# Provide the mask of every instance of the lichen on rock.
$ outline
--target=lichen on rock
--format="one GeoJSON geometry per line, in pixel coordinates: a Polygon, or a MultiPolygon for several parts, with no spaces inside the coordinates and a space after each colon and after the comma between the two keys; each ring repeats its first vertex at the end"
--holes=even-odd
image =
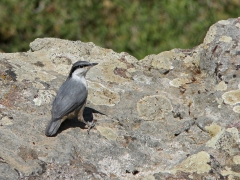
{"type": "Polygon", "coordinates": [[[240,73],[240,60],[239,26],[240,18],[220,21],[210,27],[202,44],[192,49],[175,49],[157,54],[149,55],[140,61],[126,52],[118,53],[110,49],[101,48],[90,42],[72,41],[53,38],[39,38],[30,43],[30,51],[20,53],[0,53],[0,62],[0,179],[123,179],[229,179],[239,177],[240,162],[239,153],[240,73]],[[93,121],[97,123],[88,135],[84,124],[75,119],[70,119],[63,122],[56,136],[49,138],[44,135],[44,131],[51,116],[51,105],[58,89],[66,79],[72,64],[79,60],[84,60],[98,63],[86,76],[89,94],[84,113],[84,118],[88,121],[93,121]]]}

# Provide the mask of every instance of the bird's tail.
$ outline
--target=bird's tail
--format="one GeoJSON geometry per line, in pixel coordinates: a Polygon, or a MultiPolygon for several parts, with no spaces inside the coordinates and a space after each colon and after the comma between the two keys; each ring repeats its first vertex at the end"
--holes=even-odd
{"type": "Polygon", "coordinates": [[[56,134],[58,129],[59,129],[59,128],[61,124],[61,119],[55,120],[57,119],[52,119],[48,124],[45,131],[45,135],[48,136],[52,136],[56,134]]]}

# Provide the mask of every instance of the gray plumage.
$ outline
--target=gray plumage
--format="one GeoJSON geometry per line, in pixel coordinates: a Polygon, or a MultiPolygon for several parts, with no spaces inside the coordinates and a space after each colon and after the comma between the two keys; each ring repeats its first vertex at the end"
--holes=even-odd
{"type": "Polygon", "coordinates": [[[90,130],[90,128],[95,125],[94,124],[90,124],[86,122],[83,118],[83,112],[87,98],[88,94],[87,84],[86,81],[85,76],[87,72],[90,68],[91,67],[97,64],[98,63],[91,63],[84,61],[79,61],[75,63],[74,63],[67,79],[62,85],[58,91],[56,96],[53,102],[52,111],[52,118],[48,125],[47,125],[45,133],[46,136],[52,136],[56,134],[62,122],[66,119],[70,117],[78,116],[78,119],[88,124],[90,130]]]}

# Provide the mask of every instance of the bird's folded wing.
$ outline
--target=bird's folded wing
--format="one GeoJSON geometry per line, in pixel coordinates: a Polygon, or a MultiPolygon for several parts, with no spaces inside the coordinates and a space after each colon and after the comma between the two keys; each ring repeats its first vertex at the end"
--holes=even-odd
{"type": "Polygon", "coordinates": [[[69,80],[65,82],[64,82],[62,86],[61,86],[53,103],[52,112],[52,118],[55,119],[59,119],[72,112],[77,109],[82,107],[84,104],[87,98],[87,94],[88,94],[86,87],[81,85],[81,84],[74,82],[70,82],[73,80],[69,80]]]}

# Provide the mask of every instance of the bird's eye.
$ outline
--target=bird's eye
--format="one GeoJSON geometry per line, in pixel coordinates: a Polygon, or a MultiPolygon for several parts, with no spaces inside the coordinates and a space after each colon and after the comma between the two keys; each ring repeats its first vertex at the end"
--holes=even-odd
{"type": "Polygon", "coordinates": [[[83,68],[83,65],[79,65],[79,68],[83,68]]]}

